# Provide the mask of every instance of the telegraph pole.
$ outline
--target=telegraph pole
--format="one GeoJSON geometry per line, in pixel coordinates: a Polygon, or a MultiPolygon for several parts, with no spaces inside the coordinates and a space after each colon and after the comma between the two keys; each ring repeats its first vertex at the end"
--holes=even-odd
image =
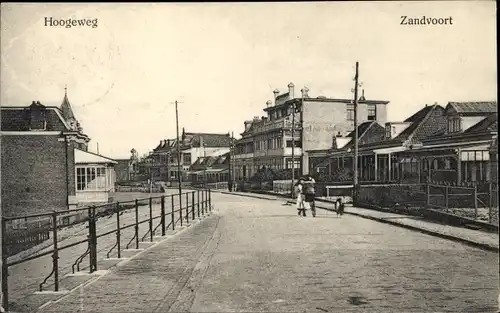
{"type": "Polygon", "coordinates": [[[229,168],[228,183],[228,188],[231,193],[233,190],[233,175],[234,175],[232,167],[233,162],[232,157],[233,159],[234,149],[234,134],[235,133],[231,132],[231,143],[229,155],[229,168]]]}
{"type": "Polygon", "coordinates": [[[353,201],[357,201],[358,191],[358,121],[357,117],[358,105],[358,91],[359,69],[359,62],[356,62],[355,82],[354,93],[354,130],[355,128],[354,135],[354,146],[353,169],[353,201]]]}
{"type": "Polygon", "coordinates": [[[294,190],[295,170],[295,161],[294,157],[295,143],[294,133],[295,127],[295,102],[293,102],[292,105],[292,126],[291,130],[292,142],[292,156],[291,154],[292,162],[292,176],[291,193],[291,197],[293,200],[294,196],[294,190]]]}
{"type": "MultiPolygon", "coordinates": [[[[177,147],[177,163],[178,167],[177,171],[178,181],[179,198],[180,202],[182,198],[181,196],[182,190],[181,181],[182,183],[181,172],[181,157],[179,135],[178,111],[178,101],[175,101],[176,122],[176,127],[177,147]]],[[[181,203],[179,207],[182,207],[181,203]]]]}

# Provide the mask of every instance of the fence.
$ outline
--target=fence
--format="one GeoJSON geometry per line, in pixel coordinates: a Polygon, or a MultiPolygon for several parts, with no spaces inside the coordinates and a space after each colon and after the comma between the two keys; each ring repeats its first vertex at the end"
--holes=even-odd
{"type": "Polygon", "coordinates": [[[8,310],[9,302],[9,268],[30,261],[51,255],[52,259],[52,270],[41,282],[38,286],[41,292],[52,276],[54,292],[59,291],[59,278],[62,271],[71,268],[71,272],[79,271],[83,261],[88,258],[90,274],[97,271],[97,253],[98,244],[114,233],[116,240],[109,240],[111,247],[107,247],[106,259],[116,253],[118,259],[121,258],[123,248],[128,249],[133,246],[139,250],[139,243],[149,239],[151,243],[155,234],[161,231],[161,236],[165,236],[166,232],[170,227],[173,231],[178,224],[182,225],[212,210],[211,199],[211,193],[209,189],[190,191],[179,194],[166,195],[141,199],[120,203],[119,202],[66,211],[14,217],[2,217],[2,302],[4,310],[8,310]],[[20,242],[20,231],[13,229],[13,225],[19,226],[19,221],[33,225],[44,225],[38,229],[32,225],[31,232],[25,232],[25,238],[32,236],[32,232],[49,233],[52,240],[44,240],[50,244],[44,248],[51,249],[31,256],[10,257],[8,252],[12,253],[12,245],[20,242]],[[77,257],[72,256],[64,260],[69,266],[61,269],[60,262],[61,251],[66,253],[69,249],[88,244],[85,252],[77,257]],[[78,236],[88,235],[86,239],[73,238],[68,240],[67,234],[69,225],[77,225],[81,225],[83,234],[78,236]],[[139,220],[139,207],[148,207],[147,219],[139,220]],[[128,228],[133,229],[133,235],[131,239],[121,237],[128,228]],[[147,232],[141,236],[139,232],[139,225],[147,223],[147,232]],[[154,214],[153,204],[160,204],[159,214],[154,214]],[[71,220],[67,217],[79,216],[84,218],[71,220]],[[126,216],[122,218],[123,213],[129,213],[130,217],[126,216]],[[129,223],[123,226],[125,217],[129,223]],[[106,230],[115,225],[115,229],[106,230]]]}
{"type": "Polygon", "coordinates": [[[475,184],[467,186],[455,186],[429,183],[427,186],[426,196],[427,195],[426,203],[429,207],[441,209],[448,213],[498,225],[498,185],[495,183],[475,184]]]}

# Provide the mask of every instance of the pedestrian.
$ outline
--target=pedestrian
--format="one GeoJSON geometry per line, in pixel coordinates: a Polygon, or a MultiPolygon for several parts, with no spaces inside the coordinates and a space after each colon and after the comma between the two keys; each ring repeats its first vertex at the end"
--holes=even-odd
{"type": "Polygon", "coordinates": [[[309,176],[308,176],[304,184],[304,190],[306,207],[310,207],[311,208],[311,212],[314,218],[316,216],[315,203],[315,181],[313,177],[309,176]]]}
{"type": "Polygon", "coordinates": [[[297,205],[298,215],[306,216],[305,209],[304,201],[303,188],[303,180],[301,177],[295,185],[295,192],[297,201],[297,205]]]}
{"type": "Polygon", "coordinates": [[[342,202],[342,198],[338,198],[337,201],[338,205],[337,206],[337,216],[342,216],[344,212],[344,203],[342,202]]]}

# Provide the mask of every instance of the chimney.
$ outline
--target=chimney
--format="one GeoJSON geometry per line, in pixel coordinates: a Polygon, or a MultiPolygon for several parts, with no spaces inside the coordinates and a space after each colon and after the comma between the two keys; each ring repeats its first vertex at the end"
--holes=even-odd
{"type": "Polygon", "coordinates": [[[272,103],[269,99],[266,103],[266,107],[269,107],[273,104],[272,103]]]}
{"type": "Polygon", "coordinates": [[[364,89],[362,89],[362,94],[360,98],[359,97],[359,101],[365,101],[366,99],[364,95],[364,89]]]}
{"type": "Polygon", "coordinates": [[[30,116],[29,114],[30,120],[30,130],[45,130],[46,128],[46,115],[45,108],[41,105],[39,101],[35,102],[36,101],[33,101],[31,106],[30,107],[30,116]]]}
{"type": "Polygon", "coordinates": [[[301,89],[302,97],[303,98],[307,98],[309,97],[308,92],[309,90],[305,85],[303,89],[301,89]]]}
{"type": "Polygon", "coordinates": [[[274,100],[275,102],[274,102],[276,106],[276,101],[276,100],[279,94],[279,90],[277,89],[276,88],[273,92],[274,96],[274,100]]]}
{"type": "Polygon", "coordinates": [[[289,92],[289,99],[294,99],[294,85],[291,81],[289,85],[288,84],[289,92]]]}
{"type": "Polygon", "coordinates": [[[248,131],[252,123],[253,122],[248,120],[244,122],[245,130],[246,131],[248,131]]]}

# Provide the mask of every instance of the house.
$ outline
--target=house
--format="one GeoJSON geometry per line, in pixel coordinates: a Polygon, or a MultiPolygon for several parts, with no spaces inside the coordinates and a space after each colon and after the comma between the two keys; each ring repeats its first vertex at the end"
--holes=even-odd
{"type": "MultiPolygon", "coordinates": [[[[406,156],[401,153],[410,150],[422,145],[421,141],[430,135],[443,129],[446,125],[446,118],[444,114],[444,108],[437,104],[434,104],[423,108],[402,122],[387,122],[383,128],[379,125],[363,123],[359,125],[358,133],[359,137],[358,148],[358,177],[360,182],[383,181],[420,180],[421,166],[417,158],[412,155],[406,156]]],[[[334,149],[328,154],[329,160],[324,162],[321,166],[325,167],[325,162],[329,167],[329,174],[336,174],[340,176],[349,176],[352,180],[354,142],[351,140],[340,149],[334,149]]],[[[353,133],[347,137],[354,138],[353,133]]]]}
{"type": "MultiPolygon", "coordinates": [[[[67,96],[66,91],[61,106],[46,106],[35,100],[28,106],[1,106],[1,164],[2,172],[1,179],[2,213],[6,216],[14,216],[67,210],[78,205],[79,194],[83,181],[86,186],[93,186],[95,179],[109,178],[109,184],[104,187],[113,184],[112,163],[111,159],[104,168],[104,172],[100,169],[98,174],[97,169],[103,167],[95,165],[95,160],[87,159],[88,155],[95,155],[87,151],[88,143],[90,139],[84,132],[74,114],[67,96]],[[83,171],[76,168],[85,168],[85,179],[83,180],[83,171]]],[[[95,182],[96,186],[101,186],[100,182],[95,182]]]]}
{"type": "Polygon", "coordinates": [[[449,102],[444,111],[444,116],[446,120],[445,127],[422,140],[422,145],[407,154],[419,160],[422,165],[422,174],[432,181],[453,183],[494,181],[496,175],[492,175],[491,152],[496,142],[498,127],[497,102],[449,102]]]}
{"type": "Polygon", "coordinates": [[[191,165],[189,174],[191,183],[202,182],[206,183],[221,182],[228,182],[229,176],[230,157],[230,153],[226,153],[226,154],[218,156],[199,157],[195,162],[191,165]]]}
{"type": "MultiPolygon", "coordinates": [[[[306,174],[310,171],[309,160],[309,150],[323,150],[331,148],[332,134],[344,136],[354,130],[354,105],[351,99],[328,98],[323,96],[313,97],[309,96],[307,87],[302,88],[300,97],[295,97],[295,85],[291,82],[288,86],[288,92],[281,94],[279,90],[274,91],[274,103],[268,100],[264,109],[268,116],[258,117],[244,122],[245,128],[241,134],[242,138],[235,143],[234,163],[236,180],[248,179],[262,167],[277,169],[295,169],[297,174],[306,174]]],[[[358,122],[371,121],[386,123],[386,107],[389,101],[367,100],[364,95],[359,99],[358,112],[358,122]]]]}
{"type": "Polygon", "coordinates": [[[200,157],[215,157],[229,153],[232,142],[231,134],[205,133],[200,133],[186,132],[183,127],[182,134],[179,139],[179,146],[176,139],[172,139],[162,140],[159,145],[155,148],[151,154],[153,161],[152,170],[153,180],[160,181],[173,181],[177,180],[178,166],[178,151],[181,156],[180,163],[181,167],[182,179],[186,181],[189,177],[188,173],[192,164],[200,157]]]}

